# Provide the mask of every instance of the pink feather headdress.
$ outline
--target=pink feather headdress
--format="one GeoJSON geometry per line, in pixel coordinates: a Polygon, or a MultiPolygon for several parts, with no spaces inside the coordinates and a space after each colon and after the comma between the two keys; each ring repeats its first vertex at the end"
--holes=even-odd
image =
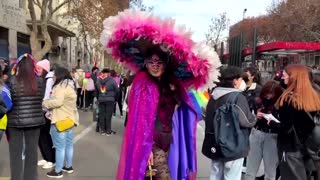
{"type": "Polygon", "coordinates": [[[127,68],[136,72],[140,70],[143,66],[143,62],[145,58],[143,55],[143,51],[146,47],[148,43],[140,43],[146,41],[155,46],[158,46],[170,56],[170,61],[174,61],[177,66],[174,73],[186,88],[214,87],[214,82],[218,82],[219,71],[218,69],[221,65],[218,55],[212,48],[203,43],[196,43],[191,38],[192,33],[183,26],[176,26],[174,20],[169,18],[165,19],[162,19],[147,12],[131,10],[125,10],[117,15],[107,18],[104,22],[104,29],[101,35],[100,40],[102,44],[115,59],[116,61],[121,63],[127,68]]]}

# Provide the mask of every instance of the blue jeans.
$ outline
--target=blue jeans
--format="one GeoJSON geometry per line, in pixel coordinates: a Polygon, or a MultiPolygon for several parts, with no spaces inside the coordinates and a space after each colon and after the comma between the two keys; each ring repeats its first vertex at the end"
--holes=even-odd
{"type": "Polygon", "coordinates": [[[263,158],[264,165],[265,179],[266,180],[275,180],[276,178],[276,171],[278,164],[279,159],[278,159],[277,136],[277,134],[273,133],[266,133],[259,130],[257,130],[253,128],[250,137],[250,150],[247,159],[247,163],[246,174],[244,179],[247,180],[255,180],[260,164],[263,158]]]}
{"type": "Polygon", "coordinates": [[[241,180],[242,171],[242,167],[244,160],[244,158],[241,158],[236,160],[227,162],[217,161],[213,160],[211,164],[211,169],[210,180],[241,180]]]}
{"type": "Polygon", "coordinates": [[[72,128],[66,131],[62,132],[58,132],[55,125],[51,125],[51,127],[50,131],[52,138],[54,147],[56,148],[55,157],[56,155],[56,163],[55,170],[57,173],[61,172],[64,164],[65,161],[66,163],[66,165],[65,165],[67,168],[72,167],[73,151],[73,144],[74,132],[74,128],[72,128]]]}

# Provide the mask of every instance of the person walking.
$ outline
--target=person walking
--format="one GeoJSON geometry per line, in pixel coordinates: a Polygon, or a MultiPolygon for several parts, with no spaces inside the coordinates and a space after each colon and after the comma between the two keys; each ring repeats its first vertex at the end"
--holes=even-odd
{"type": "MultiPolygon", "coordinates": [[[[46,124],[41,128],[40,132],[39,143],[39,147],[41,154],[43,158],[42,160],[38,161],[38,166],[42,166],[43,169],[49,169],[53,167],[55,162],[55,148],[54,150],[52,139],[50,134],[51,120],[47,118],[45,114],[49,111],[46,109],[44,109],[44,113],[43,113],[46,124]]],[[[45,86],[45,89],[44,100],[49,99],[52,88],[52,87],[54,83],[53,76],[54,78],[54,72],[50,70],[50,62],[46,59],[42,60],[37,63],[37,68],[39,75],[43,78],[45,86]]]]}
{"type": "Polygon", "coordinates": [[[37,165],[38,154],[37,149],[39,140],[40,130],[45,123],[41,104],[43,99],[44,86],[43,79],[37,76],[38,73],[36,67],[35,61],[32,55],[26,53],[18,58],[17,62],[12,69],[12,77],[10,78],[11,96],[14,107],[12,109],[8,114],[8,132],[10,136],[9,145],[10,158],[11,180],[38,180],[37,165]],[[25,146],[25,152],[24,150],[25,157],[24,162],[21,157],[24,144],[25,146]]]}
{"type": "Polygon", "coordinates": [[[47,173],[47,176],[51,178],[59,178],[63,177],[63,171],[67,173],[74,173],[73,164],[73,152],[74,154],[73,146],[74,130],[75,126],[79,125],[79,116],[76,103],[77,98],[75,82],[73,80],[68,70],[58,66],[55,70],[55,81],[50,99],[44,100],[42,104],[44,108],[52,110],[52,116],[50,132],[51,134],[54,146],[56,149],[55,153],[56,159],[56,164],[55,168],[51,171],[47,173]]]}
{"type": "Polygon", "coordinates": [[[83,82],[85,75],[84,71],[79,66],[76,70],[75,68],[75,77],[74,77],[75,79],[77,91],[77,107],[80,109],[84,107],[84,95],[80,92],[82,92],[83,82]]]}
{"type": "Polygon", "coordinates": [[[91,78],[91,74],[90,72],[86,72],[85,75],[85,79],[83,80],[83,84],[81,94],[84,95],[84,101],[85,111],[92,107],[93,103],[94,96],[96,87],[95,86],[94,80],[91,78]]]}
{"type": "Polygon", "coordinates": [[[298,64],[288,65],[284,70],[282,78],[287,87],[282,94],[276,104],[279,112],[279,116],[280,124],[277,124],[271,120],[270,125],[279,126],[278,143],[278,152],[280,160],[280,168],[281,180],[307,180],[306,167],[303,160],[308,156],[315,160],[319,160],[319,156],[316,152],[310,151],[309,147],[305,145],[316,125],[311,117],[316,114],[315,113],[320,111],[320,96],[312,86],[310,79],[308,68],[304,65],[298,64]]]}
{"type": "Polygon", "coordinates": [[[98,105],[99,111],[99,115],[98,122],[100,125],[101,134],[104,135],[111,135],[112,131],[111,126],[112,115],[115,102],[119,93],[119,89],[117,84],[115,80],[110,76],[110,70],[108,69],[103,69],[100,76],[97,81],[97,92],[99,107],[98,105]]]}

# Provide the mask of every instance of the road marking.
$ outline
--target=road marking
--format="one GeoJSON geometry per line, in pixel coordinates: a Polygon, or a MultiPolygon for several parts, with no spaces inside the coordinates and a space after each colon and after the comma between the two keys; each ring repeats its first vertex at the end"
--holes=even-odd
{"type": "Polygon", "coordinates": [[[95,127],[96,123],[94,122],[89,125],[91,126],[89,126],[80,133],[77,135],[76,136],[74,139],[74,144],[78,142],[79,140],[85,136],[95,127]]]}

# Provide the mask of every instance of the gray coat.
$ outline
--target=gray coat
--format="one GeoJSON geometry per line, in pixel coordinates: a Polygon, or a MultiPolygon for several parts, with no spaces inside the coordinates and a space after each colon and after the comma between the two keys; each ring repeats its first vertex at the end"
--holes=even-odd
{"type": "Polygon", "coordinates": [[[116,82],[112,77],[108,77],[103,79],[104,78],[100,77],[99,78],[97,81],[97,86],[98,102],[115,102],[117,99],[119,95],[119,88],[116,82]],[[105,87],[105,91],[103,90],[105,87]]]}

